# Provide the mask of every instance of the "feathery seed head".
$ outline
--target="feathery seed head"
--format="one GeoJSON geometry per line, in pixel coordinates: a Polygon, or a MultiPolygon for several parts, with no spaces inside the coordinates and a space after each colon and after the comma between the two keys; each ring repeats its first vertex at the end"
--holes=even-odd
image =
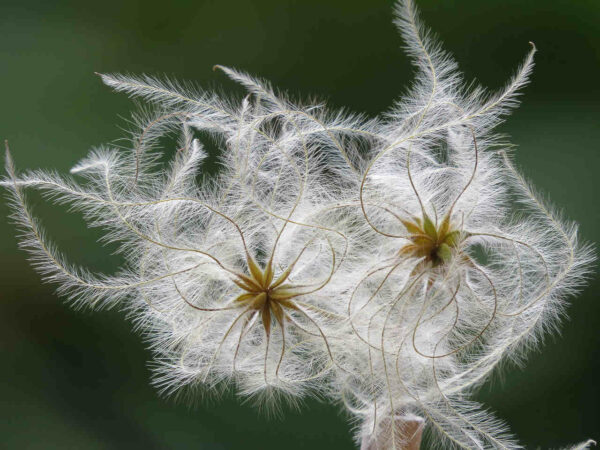
{"type": "Polygon", "coordinates": [[[554,326],[564,310],[564,298],[582,286],[594,254],[578,242],[576,225],[563,221],[539,197],[513,165],[493,129],[512,108],[533,67],[534,46],[506,88],[491,96],[481,88],[466,90],[456,64],[422,26],[411,0],[397,1],[397,24],[419,73],[409,94],[381,117],[371,120],[326,108],[324,104],[298,104],[273,91],[268,83],[224,66],[214,66],[249,90],[242,100],[225,99],[213,93],[149,76],[100,75],[105,83],[118,91],[149,101],[156,109],[137,114],[128,150],[97,148],[71,170],[72,179],[38,170],[17,174],[7,147],[6,178],[0,182],[12,195],[14,218],[23,233],[22,246],[29,251],[35,267],[79,307],[120,307],[129,313],[156,356],[155,384],[165,393],[176,393],[189,386],[215,390],[222,382],[235,386],[242,395],[274,401],[275,396],[325,395],[345,405],[358,424],[357,439],[365,448],[408,449],[424,420],[443,445],[462,448],[520,448],[502,424],[466,397],[505,359],[520,360],[525,350],[538,344],[543,333],[554,326]],[[104,231],[104,241],[116,243],[128,263],[115,275],[96,274],[72,265],[47,237],[29,207],[24,191],[37,188],[51,201],[68,204],[81,211],[88,222],[104,231]],[[220,173],[199,183],[206,155],[195,133],[211,136],[220,146],[220,173]],[[172,160],[166,169],[158,164],[161,138],[168,132],[180,136],[172,160]]]}

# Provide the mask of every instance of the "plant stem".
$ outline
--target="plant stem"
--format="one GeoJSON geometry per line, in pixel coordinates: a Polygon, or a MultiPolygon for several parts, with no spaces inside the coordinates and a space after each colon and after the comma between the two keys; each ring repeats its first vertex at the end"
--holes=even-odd
{"type": "Polygon", "coordinates": [[[389,423],[389,419],[384,419],[382,424],[378,427],[380,431],[376,437],[372,436],[364,436],[361,446],[361,450],[389,450],[393,448],[395,450],[419,450],[425,423],[421,417],[415,416],[396,416],[394,422],[394,429],[396,446],[395,447],[389,433],[390,429],[385,422],[389,423]]]}

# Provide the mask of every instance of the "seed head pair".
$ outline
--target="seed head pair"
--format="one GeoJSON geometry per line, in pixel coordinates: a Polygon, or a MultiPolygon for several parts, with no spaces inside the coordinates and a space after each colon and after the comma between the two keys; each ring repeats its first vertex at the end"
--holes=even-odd
{"type": "Polygon", "coordinates": [[[577,243],[576,226],[558,219],[514,168],[505,143],[491,131],[516,104],[517,91],[529,80],[535,46],[508,85],[495,95],[478,88],[466,90],[456,64],[421,26],[411,0],[397,3],[397,23],[419,72],[411,91],[382,117],[370,120],[338,111],[328,111],[323,104],[300,105],[275,92],[265,82],[228,68],[216,66],[250,92],[242,101],[227,100],[211,93],[149,77],[102,75],[103,81],[114,89],[149,101],[156,109],[138,115],[128,151],[99,147],[72,169],[73,179],[36,170],[17,175],[8,150],[4,185],[12,194],[14,217],[23,232],[23,244],[40,272],[79,307],[119,307],[129,312],[156,355],[156,385],[165,393],[179,393],[185,388],[215,389],[233,383],[241,394],[273,401],[278,394],[293,400],[312,393],[342,403],[357,422],[357,440],[366,448],[408,448],[419,440],[423,422],[443,445],[461,448],[521,448],[500,423],[467,397],[503,359],[519,360],[525,349],[535,346],[564,310],[564,297],[581,287],[593,258],[589,247],[577,243]],[[71,265],[47,239],[28,206],[24,192],[36,188],[57,203],[69,203],[105,233],[105,240],[117,243],[128,264],[116,275],[97,275],[71,265]],[[221,170],[214,178],[197,181],[205,154],[198,135],[216,140],[221,147],[221,170]],[[180,137],[169,167],[160,167],[159,139],[170,132],[180,137]]]}

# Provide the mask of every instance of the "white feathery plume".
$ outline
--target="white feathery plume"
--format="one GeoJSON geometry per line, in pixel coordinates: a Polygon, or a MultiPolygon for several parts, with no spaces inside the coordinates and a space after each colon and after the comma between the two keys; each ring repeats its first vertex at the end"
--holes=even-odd
{"type": "Polygon", "coordinates": [[[544,332],[554,327],[564,310],[564,298],[578,289],[586,279],[593,256],[590,248],[577,243],[576,225],[563,221],[544,203],[513,166],[500,139],[489,132],[516,103],[519,88],[527,83],[533,64],[534,45],[510,83],[500,93],[488,95],[481,88],[465,92],[456,65],[422,27],[411,0],[402,1],[397,5],[397,24],[419,71],[411,92],[391,109],[381,130],[380,144],[373,147],[361,180],[359,195],[364,218],[380,237],[379,256],[367,267],[349,300],[348,315],[357,345],[345,352],[344,365],[355,369],[348,375],[340,374],[339,388],[351,411],[363,419],[357,437],[364,447],[385,442],[382,448],[405,448],[407,443],[402,431],[402,417],[417,414],[423,417],[443,448],[521,448],[502,423],[467,397],[503,359],[521,360],[524,351],[538,344],[544,332]]]}
{"type": "MultiPolygon", "coordinates": [[[[275,404],[280,395],[293,401],[306,394],[326,396],[343,404],[356,423],[356,438],[364,449],[417,449],[424,427],[431,436],[432,445],[447,448],[522,448],[501,421],[468,397],[503,360],[522,363],[525,351],[538,346],[544,333],[555,328],[565,308],[565,298],[582,287],[594,257],[589,246],[578,243],[576,225],[565,221],[545,203],[513,165],[505,144],[492,130],[516,106],[519,89],[526,84],[533,66],[534,45],[509,83],[499,93],[487,93],[483,88],[466,89],[457,65],[421,23],[411,0],[398,1],[395,20],[418,70],[412,89],[385,114],[375,119],[327,109],[324,103],[301,104],[274,90],[269,83],[233,69],[214,66],[247,89],[247,97],[236,101],[184,84],[148,76],[100,75],[108,86],[153,105],[137,114],[126,151],[105,147],[95,149],[71,170],[72,178],[37,170],[18,174],[6,146],[7,177],[0,182],[9,191],[22,243],[37,270],[77,307],[116,307],[127,311],[155,354],[155,385],[166,394],[234,385],[240,394],[275,404]],[[127,263],[115,276],[101,275],[73,266],[47,237],[28,206],[25,190],[37,189],[49,200],[80,211],[89,224],[104,230],[103,242],[115,242],[127,263]],[[219,174],[199,181],[206,155],[197,134],[209,135],[221,146],[219,174]],[[179,136],[173,158],[166,168],[161,165],[159,143],[166,134],[179,136]]],[[[572,448],[587,448],[593,440],[572,448]]]]}
{"type": "MultiPolygon", "coordinates": [[[[149,341],[158,361],[155,383],[166,393],[176,392],[182,387],[203,384],[211,388],[226,379],[233,380],[244,395],[263,394],[261,401],[277,393],[298,396],[310,385],[316,393],[325,389],[315,382],[327,376],[337,364],[329,342],[337,337],[336,329],[345,323],[344,293],[349,275],[364,252],[355,247],[369,247],[361,233],[368,229],[357,225],[359,208],[347,200],[350,181],[340,184],[323,170],[320,151],[326,138],[314,131],[312,118],[303,122],[287,116],[271,119],[263,117],[263,107],[244,99],[237,109],[215,100],[208,107],[221,111],[208,119],[196,110],[161,112],[132,138],[132,151],[126,154],[110,149],[97,149],[70,171],[84,178],[85,186],[52,174],[32,172],[17,176],[7,151],[8,178],[2,183],[12,191],[16,218],[26,238],[23,245],[29,249],[39,270],[80,306],[119,306],[130,312],[136,324],[149,341]],[[57,203],[68,203],[82,211],[91,224],[105,230],[104,241],[117,242],[127,261],[127,269],[115,277],[97,276],[70,266],[48,241],[28,209],[23,190],[36,187],[57,203]],[[222,170],[217,179],[199,186],[195,179],[206,153],[192,136],[191,128],[218,133],[223,143],[222,170]],[[178,120],[182,135],[173,161],[163,175],[155,172],[153,149],[142,147],[158,136],[153,128],[170,130],[178,120]]],[[[356,188],[357,176],[346,176],[356,188]]],[[[162,86],[159,102],[168,97],[162,86]]],[[[192,96],[173,92],[173,96],[192,96]]],[[[308,118],[313,114],[301,109],[308,118]]],[[[340,165],[339,173],[349,166],[340,165]]]]}

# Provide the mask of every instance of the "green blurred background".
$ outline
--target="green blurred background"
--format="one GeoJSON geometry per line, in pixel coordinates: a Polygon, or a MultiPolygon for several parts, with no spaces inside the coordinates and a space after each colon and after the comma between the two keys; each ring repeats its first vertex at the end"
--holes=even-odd
{"type": "MultiPolygon", "coordinates": [[[[0,5],[0,138],[9,140],[18,168],[49,168],[64,173],[94,145],[118,141],[134,104],[103,86],[93,72],[119,72],[164,74],[228,91],[237,89],[211,67],[216,63],[236,67],[272,80],[275,85],[296,94],[313,94],[327,98],[330,104],[374,115],[387,108],[411,81],[412,71],[393,25],[390,0],[286,0],[104,1],[100,2],[3,0],[0,5]]],[[[251,449],[352,448],[349,425],[337,408],[308,400],[300,411],[285,410],[281,418],[271,418],[228,394],[222,399],[201,399],[195,407],[159,398],[149,384],[148,351],[120,312],[72,311],[29,267],[24,253],[18,250],[13,226],[4,218],[10,213],[5,201],[0,202],[0,449],[251,449]]],[[[567,214],[581,224],[581,237],[595,243],[600,232],[600,2],[596,0],[422,0],[417,2],[428,25],[436,31],[468,76],[492,88],[501,88],[528,50],[528,41],[534,41],[539,49],[533,83],[525,89],[524,103],[501,128],[518,145],[516,160],[527,176],[567,214]]],[[[480,391],[480,398],[507,421],[528,448],[554,448],[591,437],[600,438],[599,388],[600,350],[600,283],[596,275],[580,296],[573,299],[560,336],[548,337],[541,351],[531,355],[525,368],[507,367],[480,391]]],[[[81,218],[31,196],[35,209],[56,242],[79,263],[111,273],[120,260],[96,242],[98,231],[86,229],[81,218]]]]}

